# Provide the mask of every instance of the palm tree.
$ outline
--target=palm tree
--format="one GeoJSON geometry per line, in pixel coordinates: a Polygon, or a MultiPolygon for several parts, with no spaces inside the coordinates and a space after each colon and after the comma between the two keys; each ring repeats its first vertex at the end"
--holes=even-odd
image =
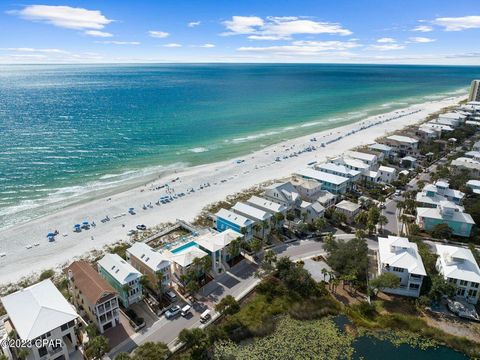
{"type": "Polygon", "coordinates": [[[366,237],[365,231],[361,229],[357,229],[355,232],[355,237],[358,239],[365,239],[366,237]]]}
{"type": "Polygon", "coordinates": [[[383,234],[383,226],[387,224],[388,224],[388,218],[384,215],[380,215],[378,219],[378,223],[380,226],[380,230],[383,234]]]}
{"type": "Polygon", "coordinates": [[[368,212],[367,212],[363,210],[356,215],[354,220],[357,225],[361,225],[366,224],[366,223],[368,219],[368,212]]]}
{"type": "Polygon", "coordinates": [[[262,239],[265,239],[265,229],[269,227],[268,221],[265,220],[261,222],[262,232],[262,239]]]}
{"type": "Polygon", "coordinates": [[[324,278],[324,282],[326,282],[326,276],[329,272],[326,268],[322,268],[321,271],[322,274],[324,278]]]}

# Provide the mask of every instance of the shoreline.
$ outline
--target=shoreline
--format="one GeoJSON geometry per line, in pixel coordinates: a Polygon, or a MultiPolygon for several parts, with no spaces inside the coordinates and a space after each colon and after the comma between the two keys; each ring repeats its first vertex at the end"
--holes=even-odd
{"type": "Polygon", "coordinates": [[[5,257],[0,257],[0,284],[13,282],[22,277],[41,270],[58,266],[93,249],[100,249],[104,246],[127,238],[126,232],[139,224],[151,226],[179,218],[190,221],[198,215],[204,206],[223,199],[229,195],[263,182],[288,176],[312,161],[324,161],[329,157],[339,155],[349,149],[359,146],[373,143],[375,139],[393,131],[423,121],[427,115],[447,106],[453,105],[464,99],[465,95],[438,99],[362,119],[356,122],[284,141],[236,158],[241,158],[244,162],[238,163],[232,159],[188,167],[178,172],[174,171],[144,185],[118,192],[108,197],[103,196],[96,199],[75,204],[48,215],[0,231],[0,253],[6,253],[5,257]],[[159,198],[165,194],[165,187],[159,190],[151,190],[167,183],[177,193],[183,192],[187,195],[167,204],[155,205],[159,198]],[[97,226],[81,233],[73,233],[73,225],[84,220],[95,221],[97,226]],[[56,229],[60,230],[55,242],[48,242],[46,234],[56,229]],[[135,207],[136,215],[126,214],[129,207],[135,207]],[[303,151],[311,145],[316,146],[316,151],[303,151]],[[103,223],[99,221],[108,214],[110,221],[103,223]],[[150,203],[153,207],[143,210],[141,205],[150,203]],[[319,147],[322,142],[326,143],[335,140],[324,147],[319,147]],[[199,189],[202,184],[210,184],[210,186],[199,189]],[[194,188],[195,192],[187,193],[189,188],[194,188]],[[316,137],[316,142],[309,141],[316,137]],[[278,156],[282,161],[275,161],[278,156]],[[289,157],[294,153],[298,155],[289,157]],[[175,182],[170,181],[177,178],[175,182]]]}
{"type": "Polygon", "coordinates": [[[467,91],[462,87],[455,90],[422,96],[412,103],[412,98],[399,99],[375,105],[363,106],[352,112],[341,111],[331,118],[317,117],[299,123],[267,129],[257,132],[230,137],[223,140],[221,144],[198,144],[190,148],[176,152],[181,157],[190,154],[191,158],[182,158],[175,161],[160,163],[143,159],[144,165],[139,167],[126,164],[113,168],[105,168],[105,173],[97,178],[79,184],[73,183],[48,189],[48,195],[44,197],[37,197],[25,199],[0,209],[0,233],[10,228],[34,221],[73,206],[77,206],[104,197],[112,196],[118,193],[130,190],[148,183],[153,182],[162,177],[193,167],[231,160],[235,158],[247,156],[251,153],[314,133],[330,131],[360,122],[368,118],[373,118],[386,113],[390,113],[425,103],[451,97],[455,97],[467,91]],[[339,124],[335,125],[338,120],[339,124]]]}

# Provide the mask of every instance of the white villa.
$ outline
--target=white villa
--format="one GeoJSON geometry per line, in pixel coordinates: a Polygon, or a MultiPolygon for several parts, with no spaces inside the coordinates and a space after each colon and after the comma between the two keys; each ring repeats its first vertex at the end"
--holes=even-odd
{"type": "Polygon", "coordinates": [[[392,135],[385,138],[384,142],[394,150],[399,156],[404,157],[405,155],[409,155],[416,154],[418,147],[419,143],[418,139],[406,136],[400,135],[392,135]]]}
{"type": "Polygon", "coordinates": [[[257,208],[268,212],[271,214],[275,214],[279,213],[285,215],[287,211],[287,207],[286,206],[258,196],[252,196],[251,198],[246,201],[246,203],[257,208]]]}
{"type": "Polygon", "coordinates": [[[480,274],[480,269],[472,253],[469,249],[446,245],[436,245],[436,252],[438,256],[436,264],[436,267],[439,273],[449,282],[455,285],[457,288],[456,296],[463,298],[469,302],[469,303],[476,304],[479,296],[480,274]]]}
{"type": "Polygon", "coordinates": [[[264,192],[263,197],[283,205],[289,210],[294,208],[301,203],[301,198],[299,194],[293,185],[289,181],[284,183],[275,183],[267,187],[264,192]]]}
{"type": "Polygon", "coordinates": [[[243,216],[247,218],[252,220],[254,223],[254,234],[259,237],[264,237],[270,233],[271,228],[272,214],[266,211],[242,202],[238,202],[230,209],[235,213],[243,216]],[[261,227],[259,230],[255,230],[257,224],[261,227]]]}
{"type": "Polygon", "coordinates": [[[336,194],[342,194],[346,192],[349,183],[349,179],[344,177],[323,172],[309,168],[307,168],[298,171],[294,174],[305,179],[311,179],[316,181],[322,185],[322,189],[330,192],[336,194]]]}
{"type": "Polygon", "coordinates": [[[464,169],[469,171],[471,175],[472,175],[476,177],[480,176],[480,161],[466,157],[459,157],[451,162],[450,166],[456,171],[460,171],[464,169]]]}
{"type": "Polygon", "coordinates": [[[480,195],[480,180],[468,180],[466,184],[468,187],[472,189],[473,193],[478,194],[480,195]]]}
{"type": "MultiPolygon", "coordinates": [[[[434,184],[426,184],[422,190],[422,191],[417,193],[416,197],[416,201],[422,206],[427,207],[431,207],[436,208],[440,203],[445,201],[449,201],[457,205],[460,205],[465,195],[464,193],[458,190],[452,189],[449,188],[449,183],[443,180],[439,180],[434,184]]],[[[460,206],[459,209],[464,210],[460,206]]]]}
{"type": "Polygon", "coordinates": [[[345,177],[350,179],[350,183],[353,183],[359,181],[361,177],[361,172],[350,168],[346,166],[341,164],[331,163],[324,163],[317,166],[316,167],[317,170],[339,176],[345,177]]]}
{"type": "Polygon", "coordinates": [[[303,200],[299,208],[300,214],[306,223],[307,222],[311,223],[316,219],[324,216],[324,214],[325,208],[318,202],[311,203],[303,200]]]}
{"type": "Polygon", "coordinates": [[[76,353],[78,344],[75,332],[76,322],[79,317],[74,308],[64,297],[51,281],[48,279],[1,298],[4,307],[8,316],[4,322],[5,330],[9,333],[14,330],[20,340],[26,343],[31,340],[35,345],[29,348],[29,353],[25,360],[38,360],[69,359],[80,354],[76,353]],[[36,345],[35,341],[47,340],[50,342],[36,345]]]}
{"type": "Polygon", "coordinates": [[[357,204],[347,200],[342,200],[342,201],[335,205],[336,211],[338,211],[346,215],[347,219],[348,222],[352,222],[357,214],[361,211],[361,206],[357,204]]]}
{"type": "Polygon", "coordinates": [[[395,168],[384,166],[380,166],[377,171],[377,173],[381,182],[386,183],[390,183],[395,180],[396,180],[397,176],[397,172],[395,168]]]}
{"type": "Polygon", "coordinates": [[[363,162],[371,167],[376,165],[378,161],[378,157],[377,156],[373,154],[356,151],[347,151],[345,154],[346,156],[363,162]]]}
{"type": "Polygon", "coordinates": [[[388,236],[388,238],[378,237],[378,275],[388,272],[399,277],[401,281],[399,288],[394,288],[382,289],[383,292],[393,294],[414,297],[419,296],[423,278],[427,275],[416,244],[411,242],[406,238],[394,236],[388,236]]]}
{"type": "Polygon", "coordinates": [[[322,188],[322,184],[312,179],[307,179],[293,176],[290,180],[290,182],[303,200],[311,202],[316,200],[321,193],[323,192],[322,188]]]}
{"type": "Polygon", "coordinates": [[[359,160],[351,158],[347,156],[341,157],[343,156],[341,156],[329,160],[329,162],[339,165],[343,165],[348,168],[352,170],[358,171],[362,173],[366,173],[366,172],[370,171],[371,166],[359,160]]]}

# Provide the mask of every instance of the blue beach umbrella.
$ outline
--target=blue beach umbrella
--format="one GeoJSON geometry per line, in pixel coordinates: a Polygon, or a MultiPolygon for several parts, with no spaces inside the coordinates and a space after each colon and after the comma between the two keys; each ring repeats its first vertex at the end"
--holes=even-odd
{"type": "Polygon", "coordinates": [[[56,234],[51,232],[47,234],[47,237],[50,238],[56,236],[54,235],[56,234]]]}
{"type": "Polygon", "coordinates": [[[74,227],[77,228],[81,227],[81,225],[79,224],[75,224],[74,227]]]}
{"type": "Polygon", "coordinates": [[[87,225],[90,223],[87,221],[83,221],[82,223],[83,225],[87,225]]]}

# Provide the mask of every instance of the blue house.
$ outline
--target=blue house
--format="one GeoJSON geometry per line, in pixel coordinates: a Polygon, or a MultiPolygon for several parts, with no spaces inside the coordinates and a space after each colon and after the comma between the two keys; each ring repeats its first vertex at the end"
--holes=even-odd
{"type": "Polygon", "coordinates": [[[255,223],[254,221],[246,217],[228,210],[224,209],[220,209],[215,215],[216,216],[215,225],[216,229],[221,233],[227,229],[231,229],[235,231],[244,235],[245,240],[250,240],[253,235],[253,226],[255,223]]]}
{"type": "Polygon", "coordinates": [[[461,237],[470,237],[473,225],[476,224],[470,215],[459,210],[458,206],[448,201],[443,201],[435,208],[431,208],[421,207],[417,208],[417,223],[423,230],[430,231],[434,230],[435,226],[439,224],[446,224],[452,230],[452,234],[461,237]]]}

